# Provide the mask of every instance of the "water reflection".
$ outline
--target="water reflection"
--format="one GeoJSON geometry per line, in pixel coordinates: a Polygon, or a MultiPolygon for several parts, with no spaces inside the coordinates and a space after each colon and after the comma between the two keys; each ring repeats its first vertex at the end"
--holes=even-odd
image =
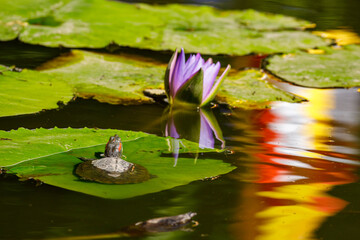
{"type": "Polygon", "coordinates": [[[285,85],[290,89],[286,89],[307,98],[310,102],[301,104],[274,103],[272,110],[263,110],[254,117],[254,123],[258,128],[258,141],[260,148],[258,152],[254,154],[254,164],[251,164],[251,181],[242,192],[240,197],[241,201],[237,209],[236,222],[231,228],[234,235],[239,239],[315,239],[314,233],[327,218],[338,213],[348,204],[345,200],[331,196],[326,193],[335,186],[354,182],[358,179],[355,171],[360,164],[358,159],[359,139],[355,134],[359,129],[359,95],[355,89],[345,90],[325,90],[307,89],[285,85]]]}
{"type": "Polygon", "coordinates": [[[172,151],[175,159],[174,166],[176,166],[179,153],[179,149],[182,144],[181,139],[186,139],[194,142],[199,143],[199,148],[203,149],[206,148],[215,148],[215,137],[221,144],[221,148],[225,148],[225,142],[219,125],[214,115],[210,109],[199,109],[198,111],[192,110],[194,109],[189,110],[178,108],[171,108],[171,107],[165,110],[164,117],[166,122],[165,127],[165,136],[169,136],[174,139],[168,139],[169,143],[170,151],[172,151]]]}
{"type": "Polygon", "coordinates": [[[313,31],[313,33],[320,36],[325,38],[334,39],[335,41],[338,45],[342,45],[359,44],[360,42],[360,36],[355,32],[351,29],[347,28],[341,28],[339,29],[335,29],[323,31],[313,31]]]}

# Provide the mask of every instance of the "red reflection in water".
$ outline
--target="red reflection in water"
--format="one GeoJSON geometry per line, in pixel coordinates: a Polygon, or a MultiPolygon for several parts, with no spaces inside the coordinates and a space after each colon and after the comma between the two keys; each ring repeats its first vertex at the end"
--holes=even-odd
{"type": "MultiPolygon", "coordinates": [[[[266,165],[260,164],[256,168],[258,173],[259,179],[257,183],[295,182],[299,181],[303,183],[326,183],[334,185],[350,183],[357,180],[357,176],[354,172],[357,166],[344,163],[331,161],[317,157],[299,156],[290,155],[279,152],[279,150],[283,147],[273,143],[282,141],[280,139],[281,135],[273,130],[269,126],[273,123],[279,121],[281,117],[276,115],[270,110],[265,110],[255,119],[256,123],[262,131],[260,132],[261,138],[259,142],[264,150],[256,155],[260,162],[272,165],[266,165]],[[290,181],[285,181],[287,176],[290,181]]],[[[331,156],[351,160],[356,160],[355,156],[350,154],[336,153],[330,151],[310,150],[306,150],[305,154],[318,153],[314,155],[331,156]]],[[[299,151],[297,148],[292,148],[294,152],[299,151]]]]}

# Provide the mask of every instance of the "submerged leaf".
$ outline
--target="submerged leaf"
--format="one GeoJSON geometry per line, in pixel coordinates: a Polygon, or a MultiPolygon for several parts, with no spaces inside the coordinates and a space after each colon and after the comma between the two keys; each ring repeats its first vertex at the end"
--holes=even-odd
{"type": "Polygon", "coordinates": [[[309,48],[326,45],[324,40],[308,32],[298,31],[282,31],[274,32],[274,30],[297,29],[309,26],[309,22],[285,16],[257,12],[253,10],[243,11],[222,11],[206,6],[187,6],[179,5],[153,6],[145,4],[130,4],[113,1],[97,0],[79,0],[67,1],[53,0],[48,3],[43,0],[28,1],[20,0],[15,4],[8,4],[8,0],[0,0],[1,5],[0,14],[0,40],[8,40],[18,38],[23,42],[53,47],[63,46],[71,48],[102,48],[112,43],[137,48],[157,50],[172,50],[182,45],[187,52],[198,52],[206,54],[223,54],[242,55],[254,52],[259,53],[269,53],[289,51],[300,48],[309,48]]]}
{"type": "Polygon", "coordinates": [[[277,55],[269,58],[269,63],[266,67],[267,69],[279,77],[285,80],[301,86],[322,88],[335,87],[351,87],[360,86],[360,46],[356,45],[343,46],[343,49],[336,49],[328,47],[322,49],[326,52],[323,54],[311,54],[304,52],[297,52],[291,55],[277,55]]]}
{"type": "Polygon", "coordinates": [[[34,178],[51,185],[96,196],[106,198],[119,199],[132,197],[168,189],[208,177],[226,173],[234,169],[231,165],[208,157],[198,159],[194,163],[194,156],[184,154],[188,152],[206,152],[211,150],[199,150],[197,144],[184,140],[181,148],[177,166],[173,166],[174,159],[168,151],[168,139],[148,134],[128,131],[110,130],[73,129],[31,130],[21,129],[17,131],[6,132],[0,131],[1,136],[12,139],[1,145],[0,156],[8,156],[7,162],[19,163],[6,168],[9,173],[14,173],[23,179],[34,178]],[[133,184],[115,185],[83,181],[74,174],[74,170],[81,161],[79,157],[92,158],[95,153],[104,151],[106,139],[115,132],[123,139],[124,153],[127,161],[142,165],[152,174],[152,178],[145,182],[133,184]],[[74,139],[78,139],[78,146],[90,146],[97,142],[103,142],[104,144],[86,148],[79,148],[59,153],[60,148],[74,148],[74,139]],[[19,149],[24,142],[30,140],[34,143],[27,146],[28,150],[27,154],[17,153],[15,149],[19,149]],[[44,153],[44,146],[51,150],[44,153]],[[34,159],[30,156],[40,156],[34,159]],[[46,145],[44,138],[49,141],[46,145]],[[49,156],[49,152],[55,153],[49,156]]]}

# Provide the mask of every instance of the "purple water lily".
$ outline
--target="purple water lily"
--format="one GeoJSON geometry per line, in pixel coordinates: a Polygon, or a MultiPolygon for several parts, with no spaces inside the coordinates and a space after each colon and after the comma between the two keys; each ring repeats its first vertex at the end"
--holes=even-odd
{"type": "Polygon", "coordinates": [[[230,65],[229,64],[220,77],[216,80],[218,74],[221,66],[219,62],[214,63],[210,57],[206,62],[199,53],[195,55],[191,55],[186,62],[185,59],[185,54],[182,48],[180,53],[176,50],[169,63],[165,76],[165,89],[170,102],[170,104],[181,103],[189,103],[201,107],[206,105],[213,99],[230,69],[230,65]]]}

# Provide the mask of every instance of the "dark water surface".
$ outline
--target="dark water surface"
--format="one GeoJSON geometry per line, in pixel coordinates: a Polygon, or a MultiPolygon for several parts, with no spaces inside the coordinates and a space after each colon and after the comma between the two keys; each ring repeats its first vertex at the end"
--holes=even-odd
{"type": "MultiPolygon", "coordinates": [[[[235,153],[224,156],[222,160],[239,167],[232,172],[212,181],[198,181],[168,190],[124,200],[108,200],[70,191],[31,181],[19,182],[15,176],[0,175],[1,198],[0,239],[42,239],[65,236],[89,236],[82,239],[99,234],[115,233],[123,227],[142,220],[193,211],[198,213],[195,219],[200,223],[192,232],[180,231],[147,236],[141,239],[242,239],[246,240],[313,239],[357,239],[360,235],[360,185],[358,180],[360,160],[360,93],[355,89],[341,89],[321,90],[298,87],[283,83],[273,82],[280,87],[310,100],[300,104],[273,103],[271,109],[259,110],[240,110],[230,111],[222,105],[212,110],[222,130],[228,148],[235,153]]],[[[0,130],[9,130],[21,127],[32,128],[72,127],[76,128],[91,127],[143,131],[163,136],[164,128],[161,119],[166,105],[158,104],[126,107],[100,103],[94,100],[77,99],[60,109],[45,111],[37,114],[0,118],[0,130]]],[[[341,26],[347,26],[359,33],[359,1],[294,1],[290,4],[285,1],[185,1],[189,3],[208,4],[227,9],[250,8],[296,16],[315,21],[321,29],[335,28],[341,26]]],[[[67,50],[51,49],[27,45],[14,41],[0,44],[2,55],[0,59],[1,64],[33,68],[67,50]]],[[[224,62],[229,62],[237,68],[259,65],[259,59],[255,57],[233,58],[219,58],[224,62]]],[[[169,57],[165,52],[154,56],[155,61],[164,61],[169,57]]],[[[130,54],[151,55],[147,52],[135,51],[130,54]]]]}

